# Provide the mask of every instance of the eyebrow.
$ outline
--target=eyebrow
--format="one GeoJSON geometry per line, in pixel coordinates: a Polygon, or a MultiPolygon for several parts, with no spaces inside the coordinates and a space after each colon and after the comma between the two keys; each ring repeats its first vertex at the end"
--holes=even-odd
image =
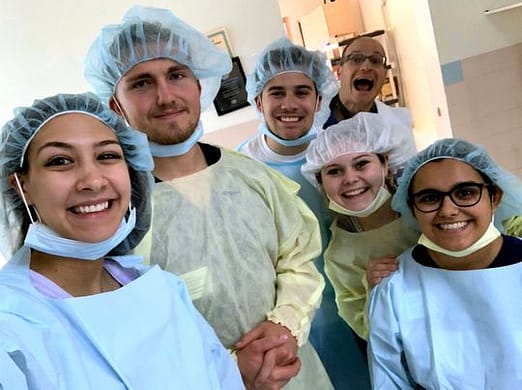
{"type": "MultiPolygon", "coordinates": [[[[47,148],[59,148],[71,150],[75,147],[71,144],[66,142],[56,141],[51,141],[42,145],[37,149],[36,153],[38,154],[40,153],[47,148]]],[[[121,145],[117,140],[107,139],[108,140],[103,140],[94,144],[94,148],[98,148],[103,147],[109,145],[117,145],[121,147],[121,145]]]]}
{"type": "MultiPolygon", "coordinates": [[[[355,51],[345,53],[345,57],[346,57],[352,54],[366,54],[362,52],[364,51],[358,50],[353,50],[355,51]]],[[[377,55],[385,56],[385,54],[379,51],[374,51],[369,55],[379,54],[377,55]]]]}
{"type": "MultiPolygon", "coordinates": [[[[293,89],[305,89],[314,90],[314,87],[309,85],[303,84],[299,85],[290,87],[293,89]]],[[[286,89],[286,87],[282,86],[272,86],[268,88],[267,91],[272,91],[276,90],[277,91],[286,89]]]]}
{"type": "MultiPolygon", "coordinates": [[[[452,191],[462,186],[472,185],[481,184],[486,184],[486,183],[474,181],[461,181],[463,182],[458,182],[453,184],[448,191],[452,191]]],[[[437,189],[430,187],[426,187],[428,188],[421,189],[415,192],[412,192],[413,195],[417,195],[422,194],[429,192],[448,192],[438,189],[437,189]]]]}
{"type": "MultiPolygon", "coordinates": [[[[149,71],[145,71],[129,77],[125,80],[127,83],[131,83],[138,80],[147,78],[151,78],[153,77],[152,73],[148,72],[149,71]]],[[[165,74],[167,74],[178,71],[187,71],[191,74],[193,75],[193,73],[191,69],[187,66],[180,64],[170,66],[166,71],[165,74]]]]}

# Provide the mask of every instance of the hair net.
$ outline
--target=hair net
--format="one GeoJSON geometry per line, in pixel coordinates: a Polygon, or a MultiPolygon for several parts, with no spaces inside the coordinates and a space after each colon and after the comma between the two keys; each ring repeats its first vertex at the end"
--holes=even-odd
{"type": "MultiPolygon", "coordinates": [[[[127,126],[119,116],[107,107],[92,93],[83,94],[61,94],[34,101],[31,107],[23,107],[15,109],[14,118],[5,124],[2,129],[0,148],[0,184],[2,209],[0,213],[3,213],[1,222],[6,230],[2,239],[7,239],[11,244],[10,252],[16,250],[21,244],[21,234],[22,224],[27,215],[25,207],[17,192],[8,184],[8,177],[11,173],[22,171],[27,168],[27,161],[24,161],[24,155],[29,144],[40,129],[48,122],[56,116],[67,113],[84,113],[95,117],[114,131],[120,143],[129,168],[132,190],[131,201],[137,212],[137,220],[135,228],[124,241],[110,252],[114,255],[125,254],[136,246],[141,240],[149,228],[151,216],[150,194],[152,186],[152,179],[151,172],[153,164],[145,135],[127,126]]],[[[70,131],[75,131],[73,126],[70,131]]]]}
{"type": "Polygon", "coordinates": [[[484,147],[470,143],[464,140],[455,138],[446,138],[435,142],[409,160],[398,182],[398,188],[392,200],[392,207],[402,215],[410,225],[418,227],[408,202],[410,187],[413,178],[418,170],[426,164],[432,161],[445,158],[455,159],[468,164],[487,177],[494,184],[503,191],[503,196],[495,214],[495,225],[503,232],[502,222],[513,216],[522,214],[522,180],[502,168],[491,159],[484,147]]]}
{"type": "Polygon", "coordinates": [[[314,83],[317,89],[318,93],[322,98],[320,111],[315,114],[314,123],[316,126],[321,127],[328,117],[330,113],[329,103],[332,98],[338,91],[338,82],[328,64],[327,58],[319,51],[310,51],[300,46],[294,44],[284,37],[272,43],[266,47],[259,57],[255,66],[254,72],[248,76],[246,86],[249,102],[255,106],[255,98],[260,95],[267,83],[274,77],[280,74],[288,72],[299,72],[304,74],[310,78],[314,83]]]}
{"type": "Polygon", "coordinates": [[[214,99],[219,89],[222,76],[227,75],[232,69],[231,59],[227,53],[212,43],[206,36],[178,18],[170,11],[166,9],[138,6],[134,6],[124,16],[121,24],[109,25],[103,28],[96,40],[91,46],[85,60],[85,77],[100,97],[105,103],[115,92],[116,86],[126,72],[139,63],[158,58],[167,58],[189,67],[201,84],[201,95],[200,99],[202,110],[206,109],[214,99]]]}
{"type": "Polygon", "coordinates": [[[306,155],[306,163],[300,168],[304,177],[318,189],[321,185],[317,182],[316,175],[327,163],[344,154],[366,152],[380,154],[388,156],[389,171],[393,172],[405,162],[401,149],[400,139],[394,136],[393,127],[399,124],[384,122],[378,113],[360,112],[353,117],[339,122],[320,132],[317,137],[309,146],[306,155]]]}

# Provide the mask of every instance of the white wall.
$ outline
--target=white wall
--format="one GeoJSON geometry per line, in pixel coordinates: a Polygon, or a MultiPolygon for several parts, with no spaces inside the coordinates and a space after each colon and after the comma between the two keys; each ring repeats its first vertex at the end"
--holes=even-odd
{"type": "Polygon", "coordinates": [[[522,7],[488,16],[484,14],[484,10],[491,9],[517,3],[519,2],[515,0],[428,0],[441,64],[447,63],[513,45],[522,41],[522,7]]]}
{"type": "MultiPolygon", "coordinates": [[[[82,92],[90,88],[83,78],[83,59],[87,49],[103,25],[119,22],[125,11],[135,4],[135,0],[100,0],[78,1],[54,0],[45,1],[35,0],[1,0],[0,19],[0,47],[2,51],[0,58],[0,125],[12,117],[12,109],[17,106],[30,104],[34,99],[62,92],[82,92]]],[[[180,17],[201,31],[207,32],[220,27],[225,27],[236,55],[240,57],[244,68],[247,73],[253,69],[256,53],[260,52],[266,45],[284,34],[277,0],[200,0],[196,1],[178,0],[142,0],[139,4],[169,8],[180,17]]],[[[211,131],[255,119],[256,115],[253,108],[249,107],[218,117],[212,106],[211,111],[203,114],[206,132],[211,131]]]]}
{"type": "Polygon", "coordinates": [[[447,105],[434,35],[431,23],[428,2],[424,0],[360,0],[361,11],[367,31],[382,29],[386,30],[396,49],[406,100],[406,105],[410,110],[414,124],[416,144],[420,150],[437,138],[452,136],[447,105]]]}

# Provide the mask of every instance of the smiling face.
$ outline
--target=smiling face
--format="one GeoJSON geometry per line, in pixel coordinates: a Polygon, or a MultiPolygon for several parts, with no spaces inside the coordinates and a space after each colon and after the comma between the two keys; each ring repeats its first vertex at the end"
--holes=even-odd
{"type": "Polygon", "coordinates": [[[54,118],[42,127],[29,146],[26,158],[28,169],[26,173],[20,174],[23,189],[28,203],[37,209],[42,222],[62,237],[85,242],[97,242],[107,239],[116,231],[128,209],[131,193],[129,174],[122,149],[114,132],[100,121],[88,115],[75,113],[67,113],[54,118]]]}
{"type": "MultiPolygon", "coordinates": [[[[430,240],[443,248],[454,251],[458,251],[468,248],[482,236],[491,222],[493,213],[501,199],[501,191],[497,190],[491,199],[489,188],[483,188],[480,201],[472,207],[459,207],[447,196],[443,199],[441,208],[436,211],[425,213],[413,208],[414,215],[422,231],[430,240]]],[[[452,159],[444,159],[428,163],[420,168],[416,173],[411,182],[411,193],[414,194],[429,189],[445,192],[450,190],[460,183],[485,183],[484,179],[476,169],[466,163],[452,159]]]]}
{"type": "Polygon", "coordinates": [[[351,43],[346,50],[343,57],[343,64],[337,69],[341,84],[339,94],[340,99],[344,106],[352,113],[369,111],[376,97],[380,92],[385,79],[386,69],[384,64],[374,64],[368,59],[364,60],[361,64],[356,64],[352,61],[346,60],[347,57],[353,54],[357,54],[385,56],[384,50],[377,40],[366,37],[362,37],[351,43]]]}
{"type": "Polygon", "coordinates": [[[200,84],[190,69],[170,59],[156,59],[139,63],[125,74],[117,85],[115,96],[109,102],[112,109],[126,118],[132,127],[147,134],[149,140],[159,144],[170,145],[180,143],[189,138],[195,130],[200,117],[201,110],[200,103],[200,84]]]}
{"type": "Polygon", "coordinates": [[[265,85],[262,92],[256,99],[256,104],[258,109],[263,115],[267,125],[270,131],[282,139],[291,140],[299,138],[309,132],[313,124],[315,112],[321,107],[314,83],[309,77],[302,73],[298,72],[281,73],[273,78],[265,85]]]}
{"type": "Polygon", "coordinates": [[[359,211],[364,209],[374,200],[383,184],[384,176],[387,171],[387,163],[380,160],[378,154],[368,153],[350,153],[338,157],[331,161],[322,168],[320,172],[322,187],[328,198],[332,200],[347,209],[355,211],[359,211]]]}

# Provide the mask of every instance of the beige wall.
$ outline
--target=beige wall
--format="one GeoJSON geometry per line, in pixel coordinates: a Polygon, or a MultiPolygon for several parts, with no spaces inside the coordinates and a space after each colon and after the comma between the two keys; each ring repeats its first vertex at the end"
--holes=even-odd
{"type": "Polygon", "coordinates": [[[446,73],[445,84],[449,112],[454,137],[461,137],[485,146],[497,162],[522,178],[522,31],[521,27],[522,7],[488,16],[484,14],[484,10],[512,3],[498,0],[429,0],[430,10],[442,69],[446,73]]]}
{"type": "Polygon", "coordinates": [[[522,51],[522,42],[508,47],[466,58],[461,61],[462,67],[463,80],[446,86],[446,91],[454,135],[485,146],[496,161],[522,178],[522,51]]]}
{"type": "MultiPolygon", "coordinates": [[[[30,104],[35,98],[48,96],[60,92],[82,92],[89,89],[89,85],[84,81],[82,71],[84,54],[101,27],[106,24],[119,22],[125,11],[135,4],[135,0],[101,0],[79,1],[54,0],[50,1],[28,0],[1,0],[0,13],[0,45],[2,52],[0,59],[0,120],[1,124],[11,118],[13,107],[30,104]]],[[[196,1],[176,0],[141,0],[138,4],[169,8],[186,21],[205,33],[220,27],[225,27],[235,52],[240,58],[246,72],[252,71],[256,54],[270,42],[282,36],[284,32],[277,0],[200,0],[196,1]]],[[[218,117],[213,107],[203,115],[206,132],[254,120],[258,116],[253,108],[249,107],[218,117]]]]}

